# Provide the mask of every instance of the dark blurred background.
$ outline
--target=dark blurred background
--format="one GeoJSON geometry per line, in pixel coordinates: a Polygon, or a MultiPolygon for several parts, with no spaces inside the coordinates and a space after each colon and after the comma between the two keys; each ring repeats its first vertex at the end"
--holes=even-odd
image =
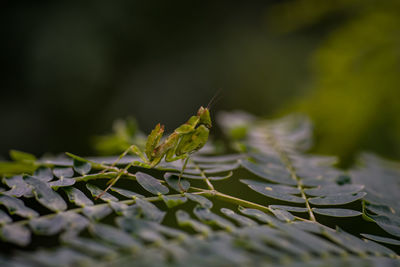
{"type": "Polygon", "coordinates": [[[213,106],[212,115],[219,111],[240,109],[269,118],[296,112],[308,114],[315,123],[316,144],[314,152],[339,155],[346,164],[359,150],[368,150],[392,158],[400,158],[400,5],[398,0],[374,1],[344,0],[241,1],[114,1],[98,0],[81,2],[65,1],[9,1],[3,4],[0,15],[1,40],[0,109],[0,155],[6,157],[9,149],[19,149],[41,156],[44,152],[57,153],[68,151],[83,155],[92,154],[91,137],[110,131],[113,119],[134,116],[145,134],[157,123],[162,121],[170,132],[197,111],[198,107],[206,104],[219,88],[223,88],[220,100],[213,106]]]}

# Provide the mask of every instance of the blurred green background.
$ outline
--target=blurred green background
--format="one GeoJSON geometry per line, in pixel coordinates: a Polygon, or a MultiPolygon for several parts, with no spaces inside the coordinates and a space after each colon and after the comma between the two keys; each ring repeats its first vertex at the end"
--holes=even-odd
{"type": "Polygon", "coordinates": [[[0,44],[3,70],[0,75],[1,96],[0,101],[0,120],[1,126],[0,153],[4,158],[12,148],[31,152],[39,156],[46,152],[57,153],[68,151],[84,155],[93,154],[90,137],[108,132],[115,118],[134,116],[145,134],[157,123],[162,122],[170,132],[196,111],[200,105],[205,105],[219,88],[223,88],[220,100],[212,108],[213,115],[220,110],[233,110],[240,109],[269,118],[295,112],[307,113],[314,122],[316,138],[314,152],[339,155],[345,165],[361,150],[369,150],[391,158],[400,158],[400,2],[396,0],[376,1],[340,0],[332,1],[304,0],[282,1],[113,1],[100,0],[83,2],[61,1],[7,1],[0,11],[2,40],[0,44]]]}

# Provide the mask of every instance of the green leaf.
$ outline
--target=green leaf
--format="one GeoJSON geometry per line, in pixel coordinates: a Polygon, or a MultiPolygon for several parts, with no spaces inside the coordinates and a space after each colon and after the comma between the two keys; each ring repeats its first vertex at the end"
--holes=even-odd
{"type": "Polygon", "coordinates": [[[329,184],[331,185],[325,185],[314,188],[304,190],[307,195],[314,196],[322,196],[320,197],[342,194],[352,194],[357,193],[363,189],[364,187],[363,185],[359,185],[351,184],[343,185],[341,186],[333,184],[329,184]]]}
{"type": "Polygon", "coordinates": [[[358,211],[347,209],[329,208],[323,208],[325,209],[319,208],[312,208],[313,212],[314,212],[318,214],[334,217],[351,217],[358,216],[362,215],[362,213],[358,211]]]}
{"type": "Polygon", "coordinates": [[[358,192],[360,193],[350,194],[344,194],[332,195],[324,197],[320,197],[310,198],[308,202],[314,205],[342,205],[350,203],[363,198],[366,194],[365,192],[358,192]]]}
{"type": "Polygon", "coordinates": [[[63,216],[61,215],[56,215],[50,218],[46,217],[41,217],[29,220],[29,225],[35,234],[42,235],[53,235],[58,233],[66,226],[67,222],[63,216]]]}
{"type": "Polygon", "coordinates": [[[186,197],[178,196],[171,196],[161,195],[161,197],[164,202],[167,206],[168,208],[172,208],[176,206],[180,205],[186,202],[187,200],[187,198],[186,197]]]}
{"type": "Polygon", "coordinates": [[[143,195],[137,194],[139,193],[134,192],[124,189],[115,187],[111,187],[111,190],[118,193],[119,194],[125,197],[132,199],[139,198],[137,197],[143,198],[143,195]]]}
{"type": "Polygon", "coordinates": [[[175,173],[166,173],[164,174],[164,178],[168,185],[176,191],[181,193],[182,189],[185,191],[189,190],[190,184],[186,179],[181,179],[180,182],[181,187],[180,187],[178,182],[179,180],[175,173]]]}
{"type": "Polygon", "coordinates": [[[33,187],[33,192],[37,201],[49,209],[56,212],[66,210],[67,206],[65,202],[62,197],[52,190],[50,186],[46,183],[34,177],[30,176],[25,176],[24,178],[25,182],[26,182],[33,187]]]}
{"type": "Polygon", "coordinates": [[[205,197],[197,194],[189,193],[185,193],[185,196],[189,199],[195,202],[196,202],[201,206],[207,209],[211,209],[214,203],[205,197]]]}
{"type": "Polygon", "coordinates": [[[282,221],[289,222],[293,221],[295,219],[294,216],[287,211],[283,209],[271,209],[271,211],[278,219],[282,221]]]}
{"type": "Polygon", "coordinates": [[[12,222],[12,220],[4,211],[0,210],[0,226],[4,224],[6,224],[12,222]]]}
{"type": "Polygon", "coordinates": [[[191,227],[194,231],[207,235],[211,232],[211,228],[210,227],[199,222],[195,220],[190,218],[190,215],[186,212],[182,210],[178,210],[176,213],[176,217],[177,221],[180,226],[187,226],[191,227]]]}
{"type": "Polygon", "coordinates": [[[97,224],[92,224],[89,228],[91,232],[100,238],[114,245],[125,248],[136,248],[140,247],[140,243],[133,239],[128,233],[124,232],[117,228],[109,226],[110,225],[95,223],[97,224]]]}
{"type": "Polygon", "coordinates": [[[53,174],[51,169],[46,167],[40,167],[35,171],[33,176],[38,179],[44,182],[47,182],[52,180],[53,178],[53,174]]]}
{"type": "Polygon", "coordinates": [[[165,186],[161,184],[159,180],[145,173],[139,172],[138,171],[135,175],[138,182],[141,186],[149,192],[155,195],[163,194],[167,194],[169,191],[168,187],[165,186]]]}
{"type": "Polygon", "coordinates": [[[21,197],[23,196],[28,198],[34,196],[32,192],[32,187],[31,187],[23,180],[22,175],[18,175],[10,178],[3,178],[3,182],[9,187],[12,189],[10,190],[2,193],[10,196],[21,197]]]}
{"type": "Polygon", "coordinates": [[[91,163],[87,161],[83,161],[78,159],[74,159],[73,162],[73,167],[76,172],[82,175],[88,174],[92,167],[91,163]]]}
{"type": "Polygon", "coordinates": [[[259,220],[260,221],[266,223],[274,224],[276,221],[275,219],[265,213],[261,211],[256,209],[244,208],[240,206],[239,207],[239,211],[244,214],[250,217],[252,217],[259,220]]]}
{"type": "Polygon", "coordinates": [[[229,209],[225,208],[221,208],[221,212],[228,217],[236,221],[240,226],[245,227],[251,227],[257,225],[257,223],[249,218],[244,216],[242,216],[229,209]]]}
{"type": "Polygon", "coordinates": [[[66,187],[74,185],[76,181],[75,179],[67,178],[61,178],[61,179],[54,181],[48,183],[48,185],[56,190],[60,187],[66,187]]]}
{"type": "Polygon", "coordinates": [[[293,212],[305,213],[309,211],[308,210],[307,208],[299,207],[290,206],[280,205],[269,205],[268,207],[272,209],[279,209],[288,211],[293,212]]]}
{"type": "Polygon", "coordinates": [[[70,202],[82,207],[88,206],[92,206],[93,204],[92,200],[89,199],[83,192],[76,188],[72,187],[66,187],[62,189],[66,192],[70,202]]]}
{"type": "Polygon", "coordinates": [[[30,208],[26,207],[23,201],[19,199],[10,196],[4,195],[0,195],[0,204],[4,205],[6,207],[10,214],[16,214],[22,217],[26,218],[30,218],[37,217],[39,214],[37,212],[30,208]]]}
{"type": "Polygon", "coordinates": [[[241,182],[246,184],[252,189],[255,191],[268,197],[284,201],[294,203],[305,203],[305,200],[303,198],[293,195],[295,194],[299,194],[300,193],[298,189],[294,187],[287,186],[281,185],[277,185],[249,180],[240,180],[241,182]]]}
{"type": "Polygon", "coordinates": [[[153,204],[145,200],[139,199],[141,198],[136,198],[135,201],[136,205],[135,206],[139,207],[140,210],[144,218],[148,220],[161,223],[164,218],[166,214],[167,213],[160,210],[153,204]]]}
{"type": "Polygon", "coordinates": [[[228,231],[233,231],[236,227],[229,221],[213,213],[208,209],[202,207],[198,205],[199,206],[196,206],[193,212],[200,220],[208,224],[215,225],[227,230],[228,231]]]}
{"type": "Polygon", "coordinates": [[[367,234],[361,234],[361,236],[365,237],[371,240],[376,241],[378,242],[387,244],[400,246],[400,240],[398,240],[386,237],[379,236],[375,235],[367,234]]]}
{"type": "MultiPolygon", "coordinates": [[[[92,196],[96,198],[97,197],[105,191],[92,184],[86,184],[86,188],[90,191],[92,196]]],[[[106,192],[99,198],[106,202],[114,201],[118,201],[118,199],[109,193],[107,192],[106,192]]]]}
{"type": "Polygon", "coordinates": [[[267,167],[251,162],[248,160],[242,160],[241,162],[241,166],[257,176],[267,180],[270,181],[282,184],[289,185],[297,185],[297,182],[291,178],[291,174],[285,169],[281,167],[277,167],[271,168],[271,166],[267,167]]]}
{"type": "Polygon", "coordinates": [[[85,206],[83,209],[83,214],[91,220],[96,221],[98,221],[102,219],[111,213],[112,213],[112,209],[107,205],[98,205],[94,206],[85,206]]]}
{"type": "Polygon", "coordinates": [[[36,157],[32,154],[16,150],[10,150],[9,155],[10,153],[10,158],[15,161],[28,161],[32,162],[36,161],[36,157]]]}
{"type": "Polygon", "coordinates": [[[73,177],[74,173],[73,169],[68,167],[66,168],[55,168],[53,169],[53,173],[56,177],[61,179],[62,178],[69,178],[73,177]]]}
{"type": "Polygon", "coordinates": [[[5,225],[0,228],[0,235],[1,239],[7,242],[13,243],[20,246],[25,246],[29,244],[31,240],[31,235],[29,230],[25,227],[21,225],[16,224],[13,224],[9,225],[5,225]]]}

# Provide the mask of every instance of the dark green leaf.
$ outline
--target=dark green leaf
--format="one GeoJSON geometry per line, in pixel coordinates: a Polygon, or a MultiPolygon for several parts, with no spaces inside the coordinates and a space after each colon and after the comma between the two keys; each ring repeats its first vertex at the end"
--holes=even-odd
{"type": "Polygon", "coordinates": [[[96,224],[91,224],[90,229],[95,235],[104,240],[114,245],[115,245],[126,248],[135,248],[140,247],[140,243],[135,240],[127,233],[117,228],[109,226],[110,225],[96,223],[96,224]]]}
{"type": "Polygon", "coordinates": [[[205,197],[197,194],[189,193],[185,193],[185,196],[189,199],[193,201],[198,203],[201,206],[208,209],[211,209],[213,205],[212,201],[211,201],[205,197]]]}
{"type": "Polygon", "coordinates": [[[216,225],[220,227],[229,231],[233,231],[236,227],[229,221],[213,213],[208,209],[202,207],[198,205],[199,206],[196,206],[194,210],[194,214],[202,221],[208,224],[216,225]]]}
{"type": "Polygon", "coordinates": [[[66,219],[61,215],[54,215],[56,216],[48,217],[41,217],[32,219],[29,221],[29,225],[35,234],[42,235],[53,235],[58,233],[64,228],[67,223],[66,219]]]}
{"type": "Polygon", "coordinates": [[[293,212],[305,213],[309,211],[308,210],[307,208],[299,207],[290,206],[280,205],[269,205],[269,208],[274,209],[279,209],[288,211],[293,212]]]}
{"type": "Polygon", "coordinates": [[[62,211],[64,210],[68,207],[62,197],[52,190],[48,184],[34,177],[30,176],[25,176],[24,179],[27,183],[33,187],[33,192],[35,196],[36,200],[44,206],[53,211],[62,211]]]}
{"type": "Polygon", "coordinates": [[[82,207],[89,206],[93,205],[93,203],[83,192],[76,188],[72,187],[67,187],[62,189],[66,192],[70,202],[82,207]]]}
{"type": "Polygon", "coordinates": [[[398,240],[386,237],[379,236],[375,235],[367,234],[361,234],[362,236],[374,241],[387,244],[400,246],[400,240],[398,240]]]}
{"type": "Polygon", "coordinates": [[[360,193],[350,194],[344,194],[332,195],[325,197],[320,197],[310,198],[308,202],[314,205],[341,205],[350,203],[363,198],[366,194],[365,192],[358,192],[360,193]]]}
{"type": "Polygon", "coordinates": [[[288,186],[268,184],[269,183],[264,183],[251,180],[240,180],[241,182],[246,184],[252,189],[255,191],[271,198],[294,203],[305,203],[304,199],[300,197],[292,195],[293,194],[298,194],[299,192],[298,188],[288,186]]]}
{"type": "Polygon", "coordinates": [[[4,224],[6,224],[10,222],[12,222],[12,220],[4,211],[0,210],[0,226],[4,224]]]}
{"type": "Polygon", "coordinates": [[[180,187],[179,184],[179,180],[177,174],[171,173],[165,173],[164,176],[164,178],[168,185],[176,191],[179,192],[183,191],[187,191],[189,189],[190,185],[190,183],[185,179],[181,179],[180,182],[180,187]]]}
{"type": "Polygon", "coordinates": [[[6,207],[10,214],[16,214],[22,217],[28,218],[37,217],[39,214],[37,212],[30,208],[26,207],[23,201],[19,199],[10,196],[4,195],[0,195],[0,204],[4,205],[6,207]]]}
{"type": "MultiPolygon", "coordinates": [[[[86,188],[90,191],[92,196],[94,197],[98,197],[99,195],[103,193],[104,190],[101,189],[94,185],[86,183],[86,188]]],[[[118,199],[112,195],[107,192],[106,192],[99,198],[106,202],[113,201],[118,201],[118,199]]]]}
{"type": "Polygon", "coordinates": [[[186,202],[187,200],[187,198],[186,197],[178,196],[171,196],[161,195],[161,197],[164,202],[167,206],[168,208],[172,208],[176,206],[180,205],[186,202]]]}
{"type": "Polygon", "coordinates": [[[9,225],[5,225],[0,228],[1,234],[0,236],[2,240],[19,245],[20,246],[25,246],[29,244],[31,239],[31,235],[29,230],[25,227],[21,225],[15,224],[11,224],[9,225]]]}
{"type": "Polygon", "coordinates": [[[73,162],[73,167],[75,171],[81,175],[83,175],[88,174],[92,167],[90,162],[86,161],[82,161],[77,159],[74,159],[73,162]]]}
{"type": "Polygon", "coordinates": [[[143,198],[143,196],[135,192],[130,191],[125,189],[115,187],[111,187],[111,190],[118,193],[119,194],[125,197],[132,199],[134,199],[138,197],[143,198]]]}
{"type": "Polygon", "coordinates": [[[11,189],[11,190],[2,193],[11,196],[19,197],[23,196],[28,198],[29,197],[33,197],[32,188],[23,180],[21,175],[17,175],[19,176],[14,176],[10,178],[3,178],[3,182],[7,184],[11,189]]]}
{"type": "Polygon", "coordinates": [[[33,176],[38,179],[44,182],[47,182],[52,180],[53,178],[53,174],[51,169],[46,167],[40,167],[35,171],[33,176]]]}
{"type": "Polygon", "coordinates": [[[85,216],[92,220],[97,221],[102,219],[108,215],[112,212],[112,209],[107,205],[97,205],[95,206],[85,206],[82,211],[85,216]]]}
{"type": "Polygon", "coordinates": [[[267,180],[278,183],[288,185],[297,185],[297,182],[293,179],[292,178],[290,173],[285,169],[280,167],[278,168],[267,168],[271,166],[268,166],[256,164],[247,160],[242,160],[241,162],[241,166],[258,176],[267,180]]]}
{"type": "Polygon", "coordinates": [[[244,216],[242,216],[229,209],[225,208],[221,208],[221,212],[228,217],[236,221],[240,226],[245,227],[251,227],[257,225],[257,223],[249,218],[244,216]]]}
{"type": "Polygon", "coordinates": [[[357,193],[363,189],[364,187],[363,185],[359,185],[349,184],[341,186],[333,184],[331,185],[326,185],[320,186],[316,188],[306,189],[305,192],[307,195],[314,196],[327,196],[341,194],[352,194],[357,193]]]}
{"type": "Polygon", "coordinates": [[[312,208],[313,212],[317,213],[318,214],[334,217],[352,217],[362,215],[362,213],[358,211],[347,209],[328,208],[323,208],[325,209],[319,208],[312,208]]]}
{"type": "Polygon", "coordinates": [[[141,186],[149,192],[155,195],[163,194],[167,194],[169,191],[168,187],[165,186],[161,184],[159,180],[147,174],[141,172],[137,172],[135,175],[138,182],[141,186]]]}
{"type": "Polygon", "coordinates": [[[180,226],[187,226],[191,227],[194,231],[207,235],[211,232],[211,228],[210,227],[199,222],[193,219],[191,219],[189,214],[184,211],[180,210],[179,209],[176,213],[176,215],[177,221],[180,226]]]}
{"type": "Polygon", "coordinates": [[[54,168],[53,170],[53,174],[58,178],[69,178],[73,177],[74,173],[73,169],[71,168],[54,168]]]}

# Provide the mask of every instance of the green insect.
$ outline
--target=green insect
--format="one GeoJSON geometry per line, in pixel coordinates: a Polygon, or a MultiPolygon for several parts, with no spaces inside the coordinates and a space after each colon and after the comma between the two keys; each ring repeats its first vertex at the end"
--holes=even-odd
{"type": "MultiPolygon", "coordinates": [[[[164,141],[160,142],[164,132],[164,125],[157,124],[148,137],[145,146],[145,150],[144,152],[135,145],[130,146],[125,152],[120,155],[116,162],[111,165],[111,167],[115,166],[127,153],[132,152],[140,157],[143,162],[133,162],[125,167],[125,169],[115,178],[111,181],[109,185],[97,198],[101,197],[106,192],[113,186],[127,169],[132,166],[141,166],[149,168],[152,168],[158,165],[163,158],[164,158],[167,163],[181,159],[185,159],[182,169],[178,178],[178,184],[181,190],[185,191],[180,184],[180,180],[191,154],[202,148],[207,142],[209,135],[209,130],[212,126],[212,124],[208,105],[206,108],[202,107],[199,108],[196,115],[192,116],[188,121],[177,128],[164,141]]],[[[211,103],[214,98],[209,102],[211,103]]]]}

